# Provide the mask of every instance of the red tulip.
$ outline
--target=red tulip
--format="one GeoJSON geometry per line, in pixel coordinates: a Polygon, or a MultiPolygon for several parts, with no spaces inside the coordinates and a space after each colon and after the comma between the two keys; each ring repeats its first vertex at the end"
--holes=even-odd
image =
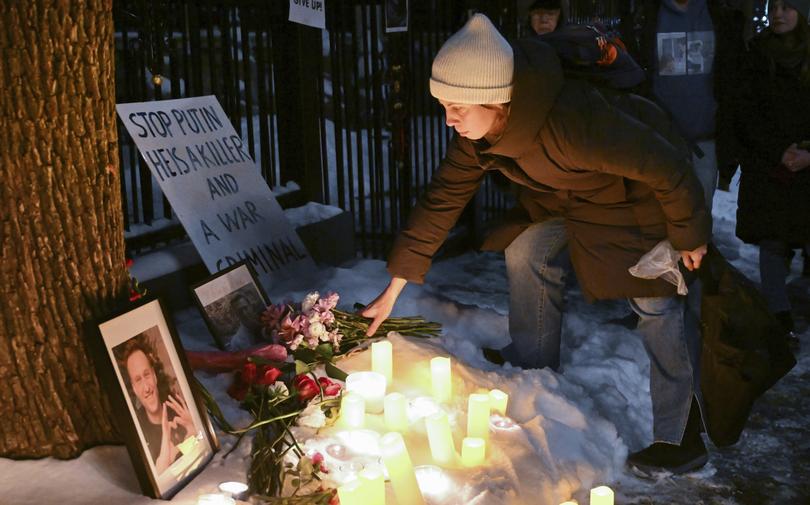
{"type": "Polygon", "coordinates": [[[296,390],[298,390],[300,399],[305,402],[310,400],[319,394],[320,389],[317,383],[309,376],[305,374],[302,374],[295,377],[293,384],[296,390]]]}
{"type": "Polygon", "coordinates": [[[274,367],[265,367],[262,373],[257,380],[256,383],[262,385],[271,385],[275,383],[278,378],[282,373],[280,370],[274,367]]]}
{"type": "Polygon", "coordinates": [[[256,382],[258,371],[256,364],[252,362],[248,362],[243,365],[241,373],[241,380],[247,384],[251,385],[256,382]]]}
{"type": "Polygon", "coordinates": [[[324,394],[327,396],[336,396],[340,393],[341,389],[341,385],[333,381],[326,377],[319,377],[318,380],[319,384],[323,390],[324,394]]]}

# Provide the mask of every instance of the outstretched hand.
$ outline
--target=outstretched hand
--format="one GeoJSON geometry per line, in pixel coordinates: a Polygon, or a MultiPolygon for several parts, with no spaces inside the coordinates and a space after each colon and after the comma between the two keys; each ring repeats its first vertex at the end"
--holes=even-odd
{"type": "Polygon", "coordinates": [[[370,303],[360,312],[361,316],[372,319],[365,336],[373,336],[381,325],[390,315],[401,291],[407,282],[404,278],[393,277],[387,288],[370,303]]]}
{"type": "Polygon", "coordinates": [[[685,267],[691,271],[699,269],[703,258],[707,252],[707,245],[704,244],[692,251],[680,251],[681,257],[685,267]]]}

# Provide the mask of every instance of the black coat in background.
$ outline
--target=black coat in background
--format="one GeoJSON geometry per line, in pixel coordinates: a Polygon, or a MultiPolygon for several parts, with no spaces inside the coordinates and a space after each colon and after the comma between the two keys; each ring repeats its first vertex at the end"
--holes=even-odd
{"type": "Polygon", "coordinates": [[[750,50],[743,64],[736,112],[737,130],[743,147],[736,233],[745,242],[756,244],[765,239],[776,239],[786,241],[796,248],[810,241],[810,168],[794,173],[781,165],[782,153],[793,143],[810,140],[810,86],[800,84],[798,68],[784,68],[778,65],[765,49],[770,33],[764,32],[751,40],[750,50]]]}

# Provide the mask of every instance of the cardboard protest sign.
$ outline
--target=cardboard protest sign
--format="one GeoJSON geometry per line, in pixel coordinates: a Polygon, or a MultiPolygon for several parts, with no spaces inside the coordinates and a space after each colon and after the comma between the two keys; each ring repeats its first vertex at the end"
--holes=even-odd
{"type": "Polygon", "coordinates": [[[181,99],[116,105],[117,112],[210,272],[215,273],[243,259],[252,264],[264,286],[269,289],[272,277],[288,277],[314,267],[314,263],[260,174],[244,143],[231,124],[214,95],[181,99]]]}
{"type": "Polygon", "coordinates": [[[325,0],[290,0],[289,21],[321,29],[325,29],[325,0]]]}

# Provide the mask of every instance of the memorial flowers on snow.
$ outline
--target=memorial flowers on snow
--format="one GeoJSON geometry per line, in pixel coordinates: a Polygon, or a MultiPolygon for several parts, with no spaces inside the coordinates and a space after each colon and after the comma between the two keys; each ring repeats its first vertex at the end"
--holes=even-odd
{"type": "MultiPolygon", "coordinates": [[[[282,500],[272,498],[284,492],[286,500],[297,496],[302,489],[312,489],[312,484],[320,480],[326,468],[317,461],[317,455],[308,458],[299,446],[291,430],[295,425],[318,429],[334,422],[340,407],[340,399],[346,375],[335,363],[340,358],[367,341],[368,320],[356,314],[337,309],[339,295],[333,292],[321,297],[318,292],[309,293],[300,303],[271,304],[261,315],[264,337],[268,342],[254,349],[236,352],[188,353],[192,366],[197,369],[219,372],[234,370],[234,379],[227,391],[254,419],[247,427],[237,428],[229,423],[212,397],[201,387],[212,417],[222,431],[239,437],[234,449],[247,433],[254,433],[248,481],[252,492],[264,496],[267,502],[282,500]]],[[[441,327],[420,317],[389,318],[379,327],[378,334],[384,335],[391,331],[414,337],[437,337],[441,327]]],[[[334,495],[334,490],[323,490],[300,497],[303,503],[327,503],[334,495]]]]}

